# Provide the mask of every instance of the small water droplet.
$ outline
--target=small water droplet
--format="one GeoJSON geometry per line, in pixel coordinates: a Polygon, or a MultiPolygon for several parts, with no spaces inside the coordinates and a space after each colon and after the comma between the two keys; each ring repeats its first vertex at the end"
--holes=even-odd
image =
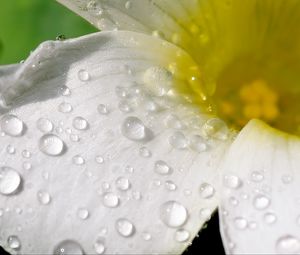
{"type": "Polygon", "coordinates": [[[174,237],[175,241],[180,242],[184,242],[188,241],[189,237],[190,239],[190,235],[189,231],[188,231],[184,229],[179,229],[177,230],[176,231],[174,237]]]}
{"type": "Polygon", "coordinates": [[[40,118],[39,120],[38,118],[36,125],[39,130],[44,133],[48,133],[52,131],[53,129],[53,123],[48,119],[44,118],[40,118]]]}
{"type": "Polygon", "coordinates": [[[125,167],[125,172],[131,174],[134,172],[134,168],[133,167],[128,165],[128,166],[125,167]]]}
{"type": "Polygon", "coordinates": [[[103,205],[107,207],[114,208],[118,206],[119,204],[119,200],[118,196],[110,192],[106,192],[108,193],[104,193],[102,198],[103,200],[103,205]]]}
{"type": "Polygon", "coordinates": [[[77,211],[77,217],[82,220],[86,220],[89,216],[89,211],[85,208],[79,208],[77,211]]]}
{"type": "Polygon", "coordinates": [[[198,135],[196,135],[192,136],[189,140],[189,147],[193,150],[200,153],[206,151],[208,147],[208,146],[205,141],[204,138],[198,135]]]}
{"type": "Polygon", "coordinates": [[[131,184],[130,183],[128,179],[124,177],[120,177],[116,179],[116,187],[120,190],[125,191],[129,189],[131,184]]]}
{"type": "Polygon", "coordinates": [[[16,192],[20,186],[21,182],[21,177],[19,173],[14,169],[6,166],[4,166],[0,168],[0,193],[4,195],[8,195],[12,194],[16,192]]]}
{"type": "Polygon", "coordinates": [[[78,135],[76,134],[70,134],[70,140],[74,142],[78,142],[80,139],[78,135]]]}
{"type": "Polygon", "coordinates": [[[263,218],[265,222],[266,223],[270,225],[275,223],[277,220],[277,218],[275,214],[270,212],[266,213],[265,213],[263,217],[263,218]]]}
{"type": "Polygon", "coordinates": [[[253,203],[254,207],[259,210],[263,210],[267,208],[270,204],[270,199],[263,195],[258,195],[254,198],[253,203]]]}
{"type": "Polygon", "coordinates": [[[84,82],[89,80],[90,79],[90,75],[89,74],[85,69],[80,69],[82,70],[79,70],[77,74],[79,79],[79,80],[84,82]]]}
{"type": "Polygon", "coordinates": [[[148,148],[144,147],[141,147],[139,150],[139,155],[142,157],[147,158],[151,157],[152,153],[151,152],[148,148]]]}
{"type": "Polygon", "coordinates": [[[102,104],[99,104],[97,108],[98,113],[102,115],[106,115],[110,112],[109,111],[106,105],[102,104]]]}
{"type": "Polygon", "coordinates": [[[155,172],[161,175],[168,175],[172,173],[172,170],[170,166],[165,162],[161,160],[159,160],[155,162],[154,169],[155,172]]]}
{"type": "Polygon", "coordinates": [[[167,116],[165,121],[165,125],[170,128],[179,129],[177,130],[183,129],[183,125],[179,119],[178,118],[178,117],[172,114],[171,114],[167,116]]]}
{"type": "Polygon", "coordinates": [[[259,182],[263,181],[264,177],[264,176],[261,172],[257,171],[253,171],[251,174],[251,180],[254,182],[259,182]]]}
{"type": "Polygon", "coordinates": [[[121,127],[122,134],[127,138],[134,141],[145,141],[151,139],[152,135],[151,131],[143,124],[141,120],[136,117],[134,117],[130,116],[132,117],[127,117],[124,121],[121,127]]]}
{"type": "Polygon", "coordinates": [[[76,165],[82,165],[86,162],[85,161],[83,157],[79,155],[75,155],[72,159],[72,162],[76,165]]]}
{"type": "Polygon", "coordinates": [[[41,137],[39,141],[39,147],[40,151],[47,155],[52,156],[57,156],[61,155],[65,151],[65,147],[64,143],[58,136],[51,134],[46,134],[41,137]]]}
{"type": "Polygon", "coordinates": [[[132,222],[127,219],[123,218],[121,218],[116,221],[116,226],[115,224],[116,229],[120,235],[124,237],[128,237],[132,236],[135,232],[135,228],[132,222]]]}
{"type": "Polygon", "coordinates": [[[45,205],[49,204],[51,202],[51,198],[50,194],[46,191],[42,190],[39,190],[37,194],[38,201],[42,204],[45,205]]]}
{"type": "Polygon", "coordinates": [[[293,181],[293,177],[290,175],[283,175],[281,179],[284,184],[289,184],[293,181]]]}
{"type": "Polygon", "coordinates": [[[23,121],[18,118],[18,117],[14,115],[9,114],[2,117],[0,122],[1,130],[6,134],[10,136],[21,136],[23,133],[24,129],[24,125],[23,121]]]}
{"type": "Polygon", "coordinates": [[[104,241],[101,239],[97,239],[94,244],[93,247],[94,245],[94,249],[96,253],[97,254],[102,254],[104,253],[106,248],[104,244],[104,241]]]}
{"type": "Polygon", "coordinates": [[[225,175],[224,178],[224,185],[229,188],[232,189],[236,189],[240,187],[241,187],[242,183],[242,182],[238,176],[234,175],[225,175]]]}
{"type": "Polygon", "coordinates": [[[186,148],[188,144],[187,140],[183,134],[184,133],[182,133],[178,131],[176,132],[172,135],[169,138],[169,144],[176,149],[184,149],[186,148]]]}
{"type": "Polygon", "coordinates": [[[175,191],[177,188],[176,184],[173,182],[169,180],[168,179],[165,183],[165,186],[167,190],[171,191],[175,191]]]}
{"type": "Polygon", "coordinates": [[[22,156],[25,158],[30,158],[31,156],[31,152],[30,152],[27,150],[23,150],[22,152],[22,156]]]}
{"type": "Polygon", "coordinates": [[[30,170],[32,167],[31,163],[29,162],[24,162],[22,165],[24,170],[30,170]]]}
{"type": "Polygon", "coordinates": [[[121,112],[128,113],[133,111],[133,110],[130,104],[125,100],[121,100],[118,105],[118,107],[121,112]]]}
{"type": "Polygon", "coordinates": [[[8,247],[14,250],[19,250],[21,247],[21,243],[18,237],[14,235],[12,235],[8,237],[7,242],[8,247]]]}
{"type": "Polygon", "coordinates": [[[205,124],[203,125],[202,130],[203,132],[206,136],[222,140],[226,140],[228,138],[229,130],[225,122],[222,120],[218,118],[212,118],[208,120],[207,120],[205,124]]]}
{"type": "Polygon", "coordinates": [[[143,232],[142,234],[142,238],[146,241],[148,241],[152,239],[152,238],[151,234],[147,232],[143,232]]]}
{"type": "Polygon", "coordinates": [[[6,152],[9,154],[15,154],[16,150],[14,146],[10,145],[9,144],[6,148],[6,152]]]}
{"type": "Polygon", "coordinates": [[[65,86],[64,86],[60,88],[60,92],[62,96],[70,96],[71,95],[71,91],[69,87],[65,86]]]}
{"type": "Polygon", "coordinates": [[[248,224],[247,220],[245,218],[241,217],[236,217],[234,220],[234,224],[237,229],[243,230],[247,228],[248,224]]]}
{"type": "Polygon", "coordinates": [[[95,161],[99,164],[103,164],[104,162],[104,158],[103,157],[98,155],[98,156],[95,157],[95,161]]]}
{"type": "Polygon", "coordinates": [[[175,201],[168,201],[164,203],[163,203],[160,208],[160,218],[165,225],[169,227],[176,228],[182,226],[186,221],[188,217],[188,213],[185,207],[181,204],[175,201]]]}
{"type": "Polygon", "coordinates": [[[229,199],[229,203],[233,206],[237,206],[239,203],[239,201],[234,197],[230,197],[229,199]]]}
{"type": "Polygon", "coordinates": [[[65,240],[61,242],[54,248],[53,254],[58,255],[82,255],[84,254],[83,250],[81,246],[78,242],[71,240],[65,240]]]}
{"type": "Polygon", "coordinates": [[[84,130],[88,129],[89,125],[87,121],[87,120],[82,117],[79,116],[74,118],[72,123],[74,128],[78,130],[84,130]]]}
{"type": "Polygon", "coordinates": [[[291,235],[284,235],[277,240],[276,245],[276,249],[279,254],[298,254],[300,251],[300,243],[299,239],[291,235]]]}
{"type": "Polygon", "coordinates": [[[59,103],[58,109],[60,112],[65,113],[70,113],[73,109],[72,105],[68,103],[64,102],[63,101],[60,105],[59,103]]]}
{"type": "Polygon", "coordinates": [[[207,183],[202,183],[200,186],[199,190],[200,192],[200,196],[205,199],[208,199],[214,196],[215,192],[215,190],[213,186],[207,183]]]}

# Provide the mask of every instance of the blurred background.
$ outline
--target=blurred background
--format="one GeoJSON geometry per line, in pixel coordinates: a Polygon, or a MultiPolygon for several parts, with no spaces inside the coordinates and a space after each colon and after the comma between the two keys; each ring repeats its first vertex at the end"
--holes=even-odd
{"type": "Polygon", "coordinates": [[[87,22],[58,3],[54,0],[1,0],[0,9],[0,65],[5,64],[10,64],[19,62],[27,57],[31,51],[35,49],[41,42],[48,40],[53,40],[60,35],[64,35],[67,39],[98,31],[87,22]]]}

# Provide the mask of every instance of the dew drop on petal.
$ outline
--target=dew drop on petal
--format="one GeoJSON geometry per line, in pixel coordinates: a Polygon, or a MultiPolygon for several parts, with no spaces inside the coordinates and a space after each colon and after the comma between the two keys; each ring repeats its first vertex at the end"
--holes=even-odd
{"type": "Polygon", "coordinates": [[[79,208],[77,211],[77,217],[82,220],[86,220],[89,216],[89,211],[85,208],[79,208]]]}
{"type": "Polygon", "coordinates": [[[89,74],[85,69],[80,69],[82,70],[79,70],[77,74],[79,79],[79,80],[84,82],[89,80],[90,79],[90,75],[89,74]]]}
{"type": "Polygon", "coordinates": [[[25,158],[30,158],[31,156],[31,152],[27,150],[23,150],[22,152],[22,156],[25,158]]]}
{"type": "Polygon", "coordinates": [[[58,110],[59,112],[64,113],[70,113],[73,109],[72,105],[68,103],[64,102],[63,101],[60,105],[59,103],[58,110]]]}
{"type": "Polygon", "coordinates": [[[38,201],[42,204],[45,205],[49,204],[51,202],[51,198],[50,194],[46,191],[42,190],[39,190],[37,194],[38,201]]]}
{"type": "Polygon", "coordinates": [[[160,218],[165,225],[169,227],[176,228],[182,226],[186,221],[188,217],[188,213],[185,207],[181,204],[175,201],[168,201],[164,203],[163,203],[160,208],[160,218]]]}
{"type": "Polygon", "coordinates": [[[118,206],[119,204],[119,200],[118,196],[110,192],[108,192],[103,194],[103,205],[107,207],[113,208],[118,206]]]}
{"type": "Polygon", "coordinates": [[[279,238],[276,243],[276,249],[279,254],[298,254],[300,251],[300,243],[299,239],[291,235],[286,235],[279,238]]]}
{"type": "Polygon", "coordinates": [[[174,237],[175,241],[180,242],[184,242],[188,241],[189,237],[190,239],[190,235],[189,231],[188,231],[184,229],[179,229],[177,230],[176,231],[174,237]]]}
{"type": "Polygon", "coordinates": [[[187,140],[184,135],[184,134],[178,131],[176,132],[172,135],[169,138],[169,143],[173,148],[178,149],[184,149],[186,148],[188,144],[187,140]]]}
{"type": "Polygon", "coordinates": [[[53,254],[58,255],[82,255],[84,254],[83,250],[81,246],[78,242],[71,240],[65,240],[61,242],[54,248],[53,254]]]}
{"type": "Polygon", "coordinates": [[[95,241],[93,246],[96,253],[97,254],[102,254],[104,253],[106,248],[104,244],[103,240],[99,239],[95,241]]]}
{"type": "Polygon", "coordinates": [[[130,116],[132,117],[127,117],[123,122],[121,129],[122,134],[127,138],[134,141],[145,141],[150,139],[151,137],[151,131],[145,126],[141,120],[136,117],[134,117],[130,116]]]}
{"type": "Polygon", "coordinates": [[[72,159],[72,162],[76,165],[82,165],[86,162],[85,161],[83,157],[79,155],[75,155],[72,159]]]}
{"type": "Polygon", "coordinates": [[[98,155],[98,156],[95,157],[95,161],[99,164],[103,164],[104,162],[104,158],[103,157],[98,155]]]}
{"type": "Polygon", "coordinates": [[[19,173],[14,169],[6,166],[4,166],[0,168],[0,193],[4,195],[8,195],[12,194],[16,192],[20,186],[21,182],[21,177],[19,173]]]}
{"type": "Polygon", "coordinates": [[[270,199],[267,197],[263,195],[258,195],[254,198],[253,203],[254,207],[259,210],[263,210],[267,208],[270,204],[270,199]]]}
{"type": "Polygon", "coordinates": [[[207,183],[202,183],[200,186],[199,190],[200,192],[200,196],[205,199],[208,199],[214,196],[215,192],[215,190],[213,186],[207,183]]]}
{"type": "Polygon", "coordinates": [[[152,239],[152,238],[151,234],[147,232],[143,232],[142,234],[142,238],[146,241],[148,241],[152,239]]]}
{"type": "Polygon", "coordinates": [[[275,214],[270,212],[266,213],[265,213],[263,217],[263,218],[265,222],[266,223],[270,225],[274,224],[277,220],[277,218],[275,214]]]}
{"type": "Polygon", "coordinates": [[[89,125],[87,121],[87,120],[82,117],[78,116],[79,117],[75,117],[73,120],[72,124],[75,129],[80,130],[84,130],[88,129],[89,125]]]}
{"type": "Polygon", "coordinates": [[[131,184],[130,183],[128,179],[124,177],[119,177],[118,179],[117,177],[115,184],[116,182],[116,186],[119,190],[124,191],[128,190],[129,189],[131,184]]]}
{"type": "Polygon", "coordinates": [[[176,184],[172,181],[168,180],[165,182],[165,188],[170,191],[175,191],[177,188],[176,184]]]}
{"type": "Polygon", "coordinates": [[[102,115],[107,115],[109,112],[107,106],[103,104],[99,104],[97,108],[98,113],[102,115]]]}
{"type": "Polygon", "coordinates": [[[10,145],[9,144],[6,148],[6,152],[9,154],[15,154],[16,150],[14,146],[10,145]]]}
{"type": "Polygon", "coordinates": [[[248,224],[247,220],[245,218],[241,217],[236,217],[234,220],[234,224],[237,229],[243,230],[247,228],[248,224]]]}
{"type": "Polygon", "coordinates": [[[189,140],[189,147],[193,150],[200,153],[206,151],[208,147],[205,141],[202,137],[198,135],[196,135],[192,136],[189,140]]]}
{"type": "Polygon", "coordinates": [[[14,115],[8,114],[1,118],[0,122],[1,130],[6,134],[10,136],[21,136],[24,130],[24,125],[23,121],[18,118],[18,117],[14,115]]]}
{"type": "Polygon", "coordinates": [[[238,176],[234,175],[225,175],[223,181],[224,181],[224,185],[229,188],[231,189],[235,189],[239,188],[242,184],[242,182],[238,176]]]}
{"type": "Polygon", "coordinates": [[[46,134],[41,137],[39,141],[39,147],[40,151],[47,155],[52,156],[58,156],[64,153],[65,146],[64,142],[57,136],[52,134],[46,134]]]}
{"type": "Polygon", "coordinates": [[[39,118],[36,123],[36,125],[39,130],[44,133],[48,133],[52,131],[54,126],[53,125],[53,124],[49,119],[45,118],[39,118]]]}
{"type": "Polygon", "coordinates": [[[117,231],[121,236],[125,237],[129,237],[133,235],[135,231],[135,228],[132,222],[127,219],[123,218],[121,218],[117,220],[115,226],[117,231]]]}
{"type": "Polygon", "coordinates": [[[148,158],[151,157],[152,154],[150,150],[149,149],[145,147],[141,147],[139,150],[139,155],[144,158],[148,158]]]}
{"type": "Polygon", "coordinates": [[[21,247],[21,243],[18,237],[14,235],[12,235],[8,237],[7,242],[8,247],[14,250],[19,250],[21,247]]]}
{"type": "Polygon", "coordinates": [[[161,175],[167,175],[171,174],[172,170],[170,166],[164,161],[160,160],[159,160],[155,162],[154,169],[155,172],[161,175]]]}
{"type": "Polygon", "coordinates": [[[202,126],[202,130],[203,132],[206,136],[222,140],[226,140],[228,138],[229,130],[225,122],[222,120],[218,118],[212,118],[208,120],[207,120],[205,124],[202,126]]]}

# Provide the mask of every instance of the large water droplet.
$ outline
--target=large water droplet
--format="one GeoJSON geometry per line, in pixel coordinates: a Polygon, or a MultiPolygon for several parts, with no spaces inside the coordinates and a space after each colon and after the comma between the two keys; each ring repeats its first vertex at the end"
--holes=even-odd
{"type": "Polygon", "coordinates": [[[78,242],[71,240],[65,240],[61,242],[54,248],[53,254],[58,255],[82,255],[84,254],[83,250],[81,246],[78,242]]]}
{"type": "Polygon", "coordinates": [[[206,136],[222,140],[226,140],[228,138],[229,130],[225,122],[222,120],[218,118],[211,118],[203,125],[202,130],[203,132],[206,136]]]}
{"type": "Polygon", "coordinates": [[[224,185],[229,188],[231,189],[235,189],[239,188],[242,184],[242,182],[238,176],[234,175],[225,175],[224,178],[224,185]]]}
{"type": "Polygon", "coordinates": [[[131,184],[130,183],[128,179],[124,177],[120,177],[116,179],[116,187],[120,190],[125,191],[129,189],[131,184]]]}
{"type": "Polygon", "coordinates": [[[214,195],[215,191],[214,187],[211,185],[207,183],[202,183],[200,186],[199,190],[200,192],[200,196],[205,199],[209,199],[210,198],[214,195]]]}
{"type": "Polygon", "coordinates": [[[21,177],[19,173],[14,169],[6,166],[4,166],[0,168],[0,193],[4,195],[8,195],[12,194],[16,192],[20,186],[21,182],[21,177]]]}
{"type": "Polygon", "coordinates": [[[74,118],[72,123],[74,128],[78,130],[84,130],[88,129],[89,125],[87,121],[87,120],[82,117],[79,116],[74,118]]]}
{"type": "Polygon", "coordinates": [[[14,115],[9,114],[2,117],[2,118],[0,122],[1,130],[6,134],[12,136],[21,136],[24,130],[24,122],[14,115]]]}
{"type": "Polygon", "coordinates": [[[106,248],[105,247],[104,243],[102,239],[97,239],[99,240],[96,240],[93,246],[94,246],[94,251],[95,249],[96,254],[103,254],[106,248]]]}
{"type": "Polygon", "coordinates": [[[109,193],[104,193],[103,196],[103,202],[104,206],[113,208],[118,206],[119,204],[119,200],[118,196],[112,193],[108,192],[109,193]]]}
{"type": "Polygon", "coordinates": [[[164,222],[166,226],[170,227],[175,228],[182,226],[186,221],[188,216],[188,213],[185,207],[181,204],[175,201],[168,201],[161,205],[160,210],[160,219],[164,222]]]}
{"type": "Polygon", "coordinates": [[[135,228],[132,222],[131,223],[128,219],[122,218],[121,218],[116,221],[116,226],[115,224],[116,229],[121,236],[125,237],[129,237],[133,235],[135,231],[135,228]]]}
{"type": "Polygon", "coordinates": [[[259,210],[263,210],[267,208],[270,204],[270,199],[267,197],[263,195],[258,195],[254,198],[253,203],[254,207],[259,210]]]}
{"type": "Polygon", "coordinates": [[[39,149],[44,153],[47,155],[52,156],[58,156],[62,154],[65,150],[65,146],[63,141],[57,136],[52,134],[46,134],[41,137],[39,141],[39,149]]]}
{"type": "Polygon", "coordinates": [[[171,174],[172,170],[170,166],[165,162],[161,160],[159,160],[155,162],[154,169],[155,172],[161,175],[167,175],[171,174]]]}
{"type": "Polygon", "coordinates": [[[77,217],[82,220],[86,220],[89,216],[89,211],[85,208],[79,208],[77,211],[77,217]]]}
{"type": "Polygon", "coordinates": [[[8,247],[14,250],[19,250],[21,247],[21,243],[18,237],[14,235],[10,236],[9,236],[7,240],[7,243],[8,247]]]}
{"type": "Polygon", "coordinates": [[[273,213],[269,213],[271,212],[264,214],[264,217],[263,218],[265,222],[266,223],[270,225],[275,223],[277,220],[277,218],[275,214],[273,213]]]}
{"type": "Polygon", "coordinates": [[[180,242],[185,242],[189,239],[190,235],[189,231],[188,231],[184,229],[179,229],[177,230],[176,231],[174,237],[175,241],[180,242]]]}
{"type": "Polygon", "coordinates": [[[176,132],[172,135],[169,138],[169,144],[176,149],[185,149],[187,147],[188,143],[186,138],[185,138],[184,134],[178,131],[176,132]]]}
{"type": "Polygon", "coordinates": [[[50,194],[47,191],[41,190],[39,192],[38,190],[37,196],[38,200],[41,204],[46,205],[50,203],[51,202],[51,198],[50,194]]]}
{"type": "Polygon", "coordinates": [[[130,116],[132,117],[127,117],[124,121],[121,127],[121,131],[124,136],[129,139],[135,141],[145,141],[151,139],[152,135],[152,132],[145,126],[141,120],[136,117],[134,117],[130,116]]]}
{"type": "Polygon", "coordinates": [[[276,249],[279,254],[298,254],[300,251],[300,243],[299,239],[291,235],[286,235],[279,238],[276,243],[276,249]]]}
{"type": "Polygon", "coordinates": [[[90,75],[89,74],[86,70],[82,69],[80,70],[79,70],[77,74],[79,79],[80,80],[84,82],[89,80],[90,79],[90,75]]]}
{"type": "Polygon", "coordinates": [[[248,224],[247,220],[245,218],[241,217],[238,217],[234,219],[234,224],[237,229],[243,230],[247,228],[248,224]]]}

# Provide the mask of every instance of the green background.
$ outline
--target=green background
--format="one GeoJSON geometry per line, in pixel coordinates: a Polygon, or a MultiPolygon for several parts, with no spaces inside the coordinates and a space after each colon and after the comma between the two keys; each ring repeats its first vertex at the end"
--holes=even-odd
{"type": "Polygon", "coordinates": [[[98,31],[83,19],[67,9],[67,8],[61,5],[54,0],[0,0],[0,64],[9,64],[19,62],[27,57],[31,51],[35,49],[41,42],[48,40],[55,40],[56,36],[63,34],[67,38],[78,37],[78,36],[98,31]]]}

